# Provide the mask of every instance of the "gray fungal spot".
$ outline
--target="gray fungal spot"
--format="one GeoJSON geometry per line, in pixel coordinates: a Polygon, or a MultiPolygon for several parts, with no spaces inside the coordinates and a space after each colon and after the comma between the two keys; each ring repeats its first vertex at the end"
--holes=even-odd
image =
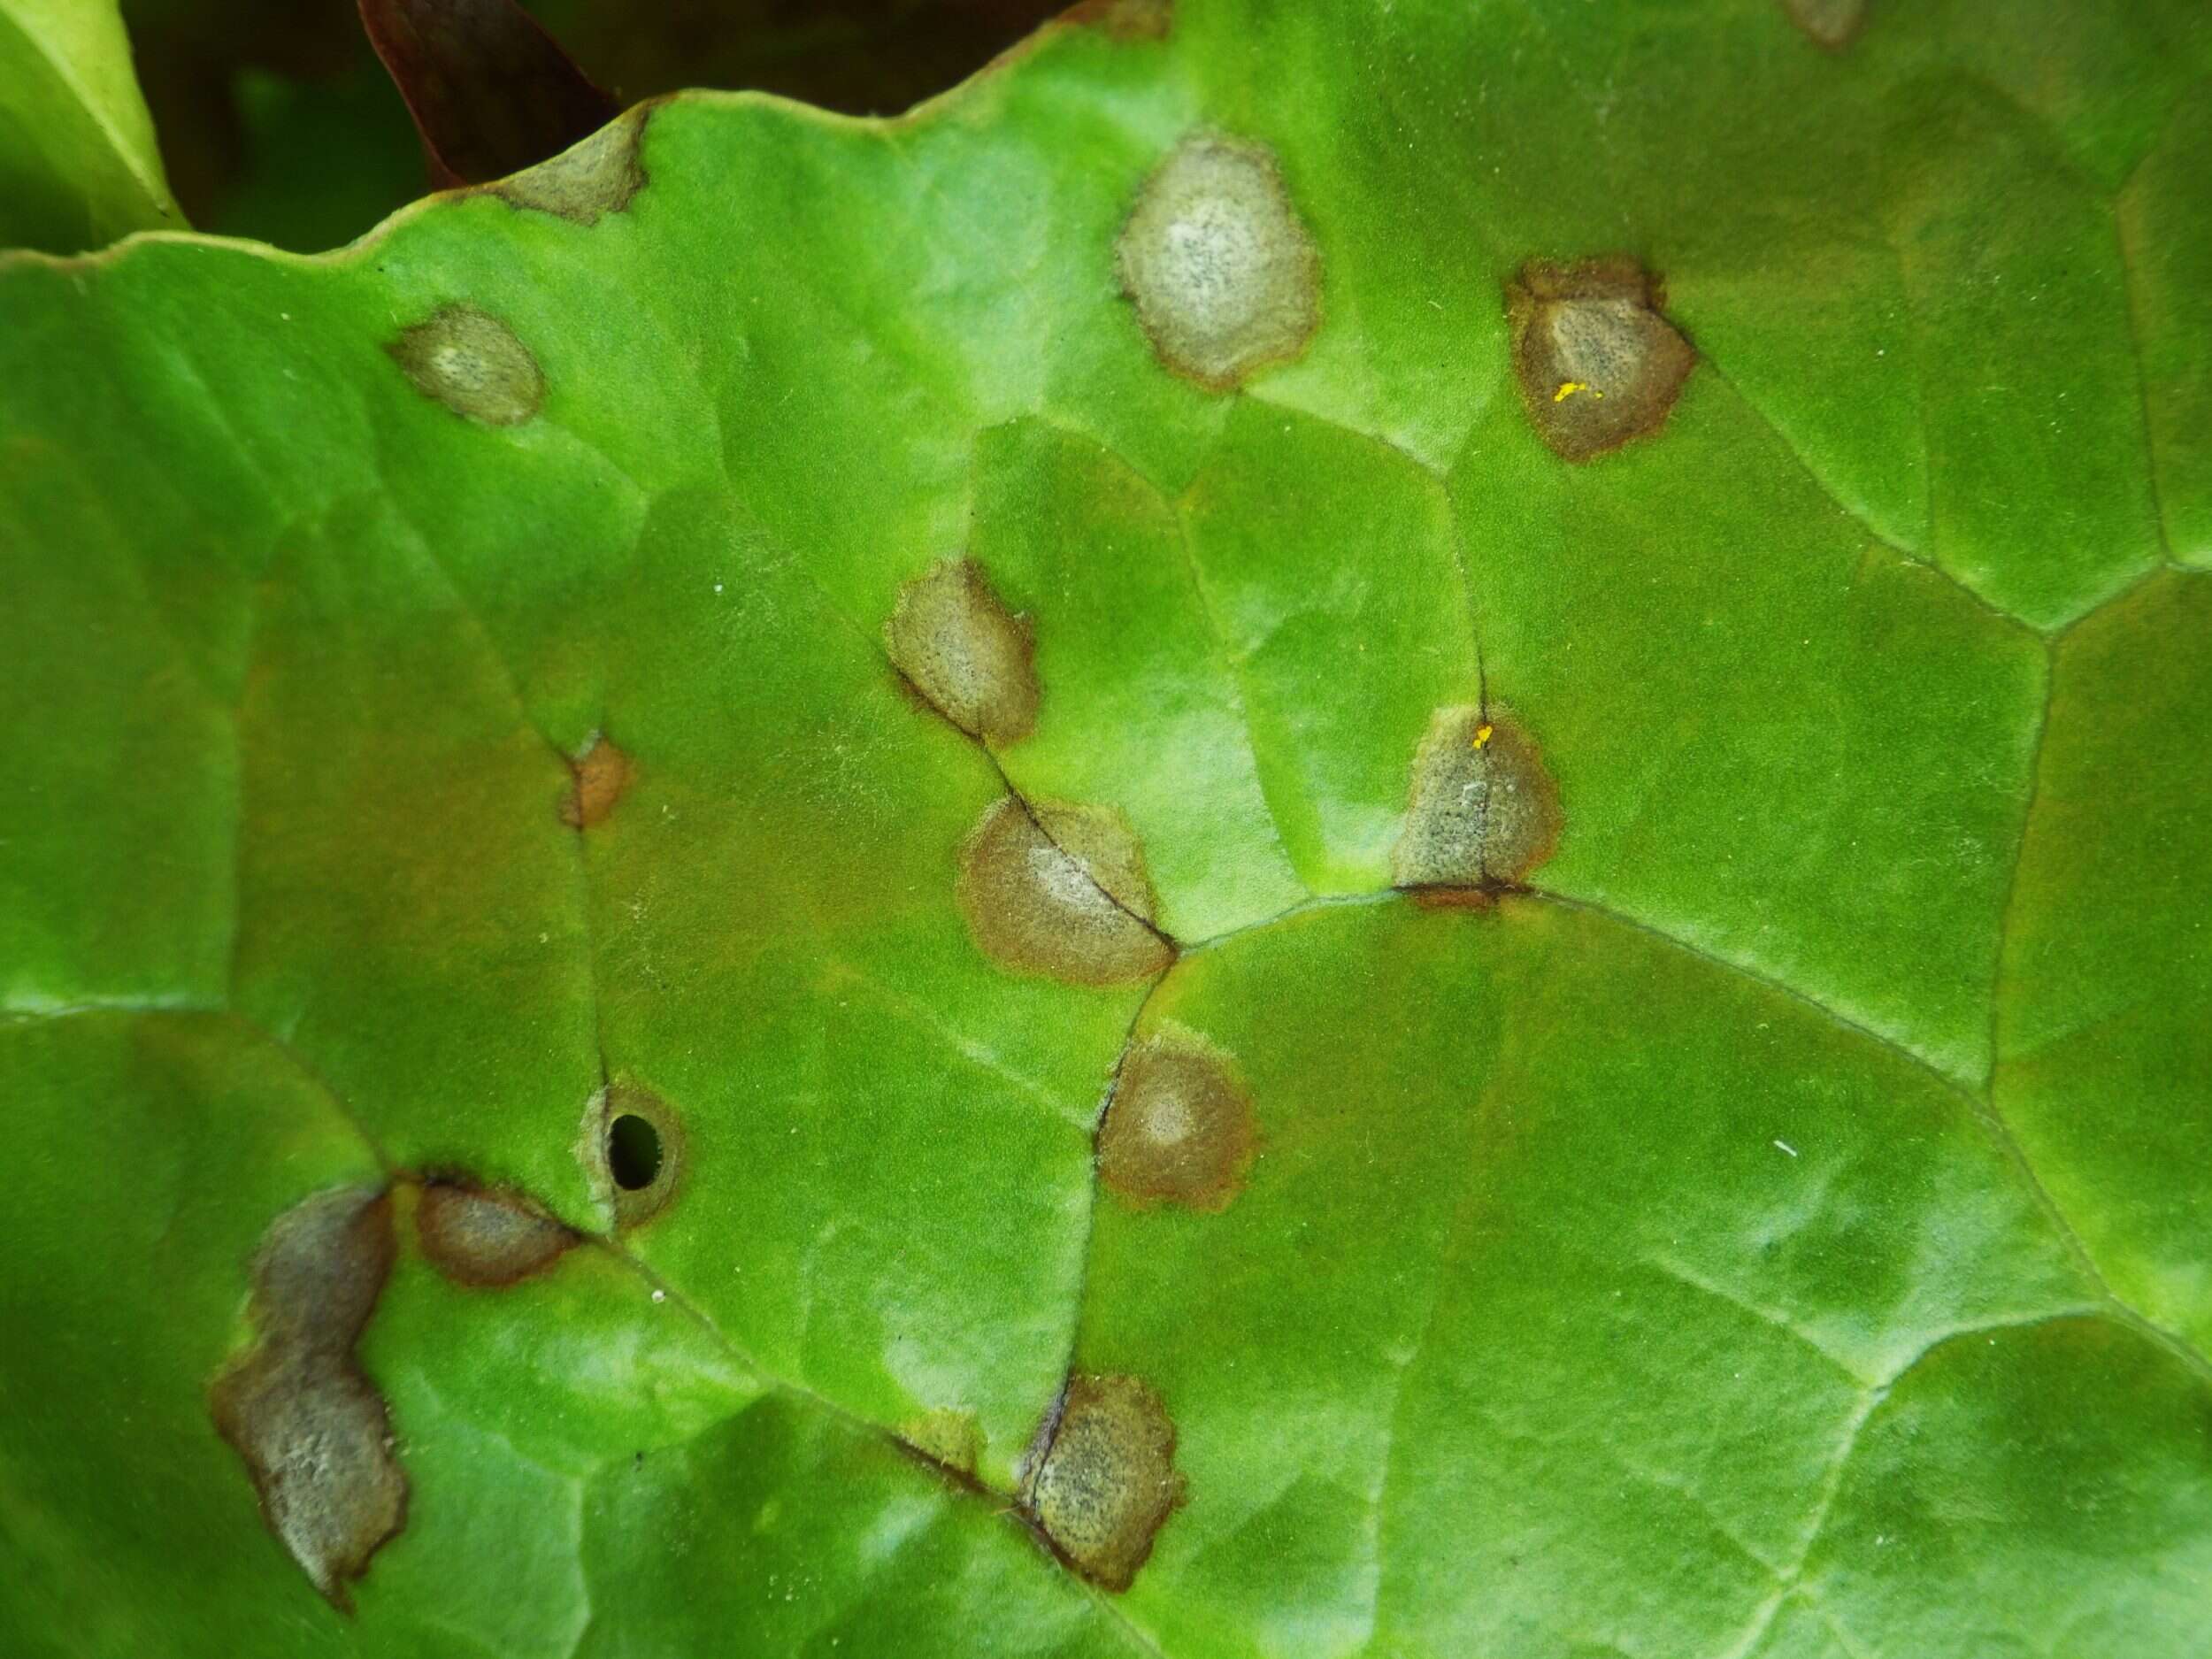
{"type": "Polygon", "coordinates": [[[1841,51],[1854,41],[1863,26],[1868,8],[1868,0],[1781,0],[1785,10],[1799,28],[1815,42],[1832,51],[1841,51]]]}
{"type": "Polygon", "coordinates": [[[1662,313],[1663,296],[1643,267],[1626,258],[1604,258],[1564,265],[1531,260],[1507,292],[1513,365],[1525,406],[1540,435],[1554,451],[1571,462],[1584,462],[1659,431],[1696,359],[1692,347],[1662,313]]]}
{"type": "Polygon", "coordinates": [[[1099,1176],[1110,1188],[1143,1208],[1164,1201],[1211,1212],[1225,1209],[1240,1189],[1253,1156],[1256,1131],[1253,1104],[1227,1055],[1197,1033],[1170,1024],[1125,1051],[1099,1133],[1097,1151],[1099,1176]]]}
{"type": "Polygon", "coordinates": [[[1413,761],[1407,818],[1393,856],[1395,885],[1416,889],[1471,888],[1517,882],[1554,852],[1563,822],[1556,787],[1533,741],[1505,709],[1494,709],[1486,717],[1473,705],[1455,705],[1437,710],[1413,761]]]}
{"type": "Polygon", "coordinates": [[[415,1211],[416,1228],[425,1256],[449,1279],[468,1286],[495,1287],[510,1286],[550,1265],[575,1242],[575,1235],[523,1195],[458,1181],[434,1180],[425,1185],[415,1211]]]}
{"type": "Polygon", "coordinates": [[[985,952],[1008,966],[1081,984],[1107,985],[1141,979],[1162,972],[1175,959],[1172,944],[1151,925],[1154,898],[1137,841],[1116,812],[1094,807],[1041,803],[1033,810],[1010,796],[988,807],[961,852],[956,895],[972,933],[985,952]]]}
{"type": "Polygon", "coordinates": [[[450,303],[403,331],[387,349],[418,389],[467,419],[493,426],[513,426],[537,414],[546,395],[546,381],[534,357],[503,320],[472,305],[450,303]]]}
{"type": "Polygon", "coordinates": [[[1169,368],[1212,390],[1231,390],[1257,370],[1299,356],[1319,323],[1320,259],[1316,244],[1291,202],[1272,152],[1255,142],[1199,134],[1183,140],[1147,180],[1116,245],[1119,280],[1156,355],[1169,368]]]}
{"type": "Polygon", "coordinates": [[[1177,1432],[1160,1398],[1143,1380],[1126,1375],[1071,1376],[1055,1420],[1048,1423],[1041,1455],[1035,1457],[1024,1490],[1025,1503],[1033,1522],[1068,1563],[1104,1588],[1125,1591],[1148,1556],[1160,1527],[1185,1498],[1185,1481],[1172,1467],[1177,1432]]]}
{"type": "Polygon", "coordinates": [[[220,1379],[211,1403],[218,1429],[248,1464],[267,1525],[322,1594],[342,1611],[352,1610],[348,1585],[363,1576],[375,1550],[401,1530],[405,1518],[406,1481],[391,1452],[392,1440],[385,1402],[357,1369],[319,1366],[273,1353],[247,1362],[220,1379]]]}
{"type": "Polygon", "coordinates": [[[887,649],[895,667],[933,706],[961,730],[995,745],[1010,744],[1027,736],[1034,726],[1040,692],[1033,664],[1033,633],[1027,617],[1010,614],[978,566],[969,559],[945,559],[903,585],[884,633],[887,649]]]}
{"type": "Polygon", "coordinates": [[[664,1210],[681,1186],[688,1155],[687,1139],[678,1116],[659,1096],[634,1084],[618,1081],[594,1094],[588,1104],[576,1150],[594,1196],[625,1232],[644,1225],[664,1210]]]}
{"type": "Polygon", "coordinates": [[[557,156],[490,187],[503,199],[517,209],[547,212],[589,227],[604,216],[623,212],[649,181],[639,159],[643,130],[652,107],[641,104],[557,156]]]}
{"type": "Polygon", "coordinates": [[[373,1189],[347,1188],[310,1196],[270,1226],[255,1261],[251,1312],[257,1340],[211,1384],[209,1404],[217,1429],[247,1464],[268,1527],[321,1593],[342,1610],[351,1610],[348,1586],[363,1576],[374,1552],[404,1525],[407,1482],[395,1458],[386,1405],[356,1363],[353,1351],[389,1272],[394,1253],[389,1197],[373,1189]]]}
{"type": "Polygon", "coordinates": [[[562,822],[579,831],[592,828],[606,819],[628,786],[634,770],[629,756],[595,731],[579,751],[569,759],[572,780],[559,800],[558,811],[562,822]]]}

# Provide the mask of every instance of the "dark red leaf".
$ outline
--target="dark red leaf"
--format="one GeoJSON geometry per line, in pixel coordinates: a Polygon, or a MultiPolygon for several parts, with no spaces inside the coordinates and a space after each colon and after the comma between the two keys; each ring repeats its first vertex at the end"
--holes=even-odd
{"type": "Polygon", "coordinates": [[[442,187],[501,178],[557,154],[619,113],[615,102],[586,77],[553,39],[513,0],[358,0],[369,38],[402,94],[419,131],[435,184],[442,187]]]}

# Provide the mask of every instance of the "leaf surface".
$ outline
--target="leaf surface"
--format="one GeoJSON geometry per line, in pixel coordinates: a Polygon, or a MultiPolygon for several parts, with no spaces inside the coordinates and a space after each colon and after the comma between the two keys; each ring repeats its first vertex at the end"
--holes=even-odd
{"type": "MultiPolygon", "coordinates": [[[[1878,8],[1835,50],[1770,4],[1286,8],[1192,0],[1063,23],[949,97],[886,123],[711,94],[644,106],[533,173],[433,200],[326,259],[180,236],[0,268],[0,525],[17,786],[0,796],[0,1044],[20,1168],[0,1274],[0,1646],[28,1654],[626,1655],[730,1652],[1902,1659],[1932,1654],[2185,1659],[2212,1604],[2212,971],[2205,401],[2209,35],[2189,6],[1878,8]],[[314,1194],[390,1182],[398,1256],[352,1356],[389,1410],[408,1512],[337,1613],[268,1532],[206,1391],[256,1339],[256,1248],[314,1194]],[[1199,373],[1124,294],[1123,229],[1163,163],[1199,142],[1273,272],[1305,268],[1271,216],[1286,202],[1317,251],[1319,286],[1237,378],[1233,303],[1199,373]],[[1594,386],[1520,382],[1532,265],[1625,261],[1696,360],[1639,434],[1571,462],[1546,420],[1594,386]],[[420,1242],[425,1184],[465,1179],[522,1196],[567,1230],[557,1261],[503,1288],[443,1278],[420,1242]],[[1018,662],[1035,679],[1033,729],[956,726],[925,693],[1018,662]],[[1162,1146],[1230,1148],[1205,1179],[1132,1185],[1094,1154],[1114,1113],[1162,1146]],[[887,623],[927,580],[977,600],[922,673],[887,623]],[[1561,828],[1527,871],[1492,869],[1483,813],[1540,810],[1555,785],[1561,828]],[[1485,860],[1433,891],[1394,887],[1407,837],[1485,860]],[[1068,972],[1101,937],[1169,967],[1068,972]]],[[[1624,374],[1620,329],[1583,313],[1561,347],[1624,374]]]]}
{"type": "Polygon", "coordinates": [[[134,230],[179,227],[182,221],[171,197],[116,0],[8,0],[0,6],[0,249],[30,247],[65,254],[101,247],[134,230]]]}

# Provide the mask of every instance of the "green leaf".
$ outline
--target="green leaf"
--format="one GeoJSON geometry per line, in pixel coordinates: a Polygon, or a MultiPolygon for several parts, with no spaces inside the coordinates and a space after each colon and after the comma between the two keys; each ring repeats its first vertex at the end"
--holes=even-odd
{"type": "Polygon", "coordinates": [[[35,248],[64,254],[102,247],[134,230],[181,226],[165,181],[150,119],[135,78],[117,0],[0,0],[0,248],[35,248]]]}
{"type": "Polygon", "coordinates": [[[11,1654],[609,1659],[687,1654],[2190,1659],[2212,1593],[2212,36],[2190,4],[1123,4],[1058,25],[948,98],[881,123],[703,93],[646,105],[529,174],[422,204],[352,250],[311,260],[205,237],[0,265],[0,710],[17,748],[0,810],[0,1078],[15,1155],[0,1239],[0,1648],[11,1654]]]}

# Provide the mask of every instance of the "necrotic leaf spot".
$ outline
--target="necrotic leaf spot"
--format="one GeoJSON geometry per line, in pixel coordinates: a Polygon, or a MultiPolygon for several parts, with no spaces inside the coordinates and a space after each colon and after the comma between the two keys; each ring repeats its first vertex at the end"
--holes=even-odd
{"type": "Polygon", "coordinates": [[[1494,708],[1486,715],[1471,704],[1437,709],[1413,760],[1406,818],[1394,853],[1394,881],[1401,887],[1417,889],[1466,888],[1518,882],[1554,852],[1563,822],[1556,787],[1534,742],[1508,709],[1494,708]]]}
{"type": "Polygon", "coordinates": [[[1206,1210],[1224,1210],[1237,1193],[1253,1156],[1255,1133],[1253,1105],[1227,1055],[1196,1033],[1171,1025],[1130,1046],[1123,1058],[1101,1127],[1097,1148],[1099,1174],[1109,1188],[1141,1206],[1164,1202],[1206,1210]]]}
{"type": "Polygon", "coordinates": [[[642,104],[563,151],[489,188],[515,208],[546,212],[589,227],[604,216],[623,212],[648,181],[640,160],[642,134],[653,107],[642,104]]]}
{"type": "Polygon", "coordinates": [[[1507,295],[1513,365],[1525,407],[1540,438],[1568,461],[1583,462],[1659,431],[1695,360],[1695,353],[1661,311],[1662,297],[1648,274],[1632,259],[1604,258],[1564,265],[1539,260],[1526,263],[1507,295]]]}
{"type": "Polygon", "coordinates": [[[509,1286],[549,1266],[576,1241],[574,1234],[520,1194],[442,1179],[426,1184],[415,1210],[416,1229],[426,1257],[447,1278],[465,1286],[487,1287],[509,1286]]]}
{"type": "Polygon", "coordinates": [[[1793,21],[1809,38],[1827,50],[1839,51],[1849,45],[1863,26],[1869,0],[1783,0],[1784,8],[1793,21]]]}
{"type": "Polygon", "coordinates": [[[1172,1468],[1177,1432],[1159,1396],[1141,1379],[1125,1375],[1071,1377],[1056,1419],[1025,1485],[1029,1515],[1059,1554],[1074,1568],[1108,1590],[1125,1591],[1148,1555],[1160,1527],[1185,1498],[1185,1479],[1172,1468]]]}
{"type": "Polygon", "coordinates": [[[418,389],[465,419],[486,426],[504,426],[521,423],[537,414],[546,394],[546,382],[534,357],[503,320],[472,304],[449,304],[402,333],[387,349],[418,389]]]}
{"type": "Polygon", "coordinates": [[[589,829],[604,821],[611,813],[633,777],[634,766],[628,755],[598,733],[594,733],[580,750],[568,760],[572,780],[560,799],[558,810],[562,821],[575,829],[589,829]]]}
{"type": "Polygon", "coordinates": [[[577,1149],[589,1184],[600,1202],[612,1210],[618,1225],[626,1230],[643,1225],[666,1207],[680,1186],[687,1153],[683,1130],[673,1110],[656,1094],[634,1084],[617,1083],[596,1093],[588,1103],[577,1149]]]}
{"type": "Polygon", "coordinates": [[[1320,259],[1314,241],[1292,204],[1277,162],[1265,146],[1202,133],[1183,140],[1146,181],[1116,246],[1119,280],[1156,355],[1170,369],[1212,390],[1231,390],[1261,367],[1297,357],[1319,324],[1320,259]]]}
{"type": "Polygon", "coordinates": [[[976,564],[967,559],[945,559],[903,585],[884,630],[886,648],[894,665],[939,712],[962,730],[995,745],[1011,744],[1028,735],[1034,726],[1040,693],[1033,664],[1033,636],[1027,618],[1010,614],[976,564]]]}
{"type": "Polygon", "coordinates": [[[408,1483],[394,1457],[386,1405],[357,1368],[353,1351],[389,1272],[394,1253],[389,1197],[373,1189],[347,1188],[309,1196],[271,1224],[256,1258],[251,1312],[257,1340],[211,1385],[210,1407],[217,1429],[246,1463],[268,1526],[320,1593],[342,1610],[350,1610],[347,1585],[363,1576],[375,1550],[399,1532],[404,1522],[408,1483]]]}
{"type": "Polygon", "coordinates": [[[987,809],[961,851],[955,895],[979,945],[995,960],[1013,968],[1086,985],[1109,985],[1144,979],[1164,970],[1174,959],[1173,947],[1151,924],[1153,896],[1136,839],[1116,813],[1096,807],[1040,804],[1033,810],[1013,797],[1003,797],[987,809]]]}

